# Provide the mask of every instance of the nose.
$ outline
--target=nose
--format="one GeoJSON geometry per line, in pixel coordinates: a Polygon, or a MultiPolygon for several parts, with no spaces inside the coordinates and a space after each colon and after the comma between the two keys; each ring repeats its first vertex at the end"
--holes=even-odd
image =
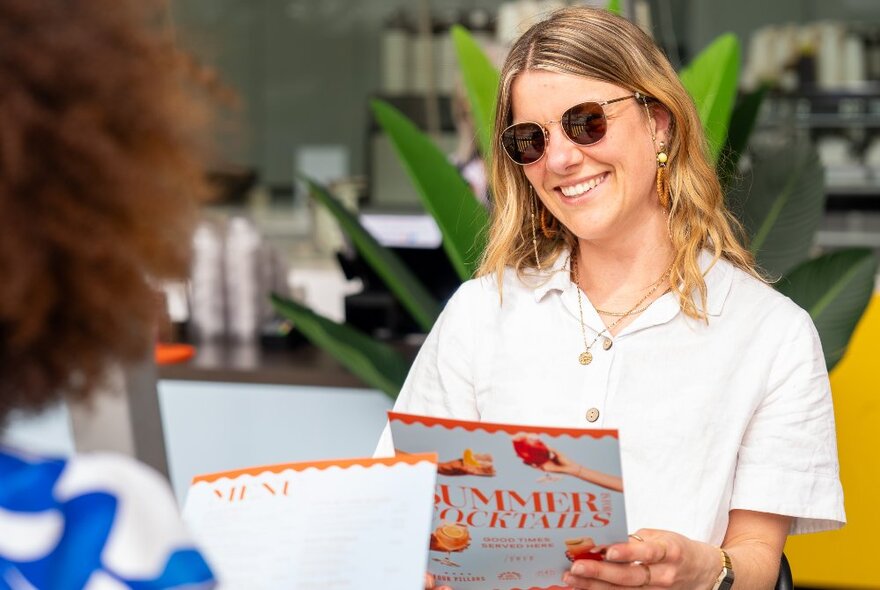
{"type": "Polygon", "coordinates": [[[555,173],[561,174],[566,172],[571,167],[581,162],[583,157],[583,153],[576,144],[568,139],[557,122],[553,122],[547,125],[549,137],[547,141],[546,152],[545,156],[547,168],[555,173]]]}

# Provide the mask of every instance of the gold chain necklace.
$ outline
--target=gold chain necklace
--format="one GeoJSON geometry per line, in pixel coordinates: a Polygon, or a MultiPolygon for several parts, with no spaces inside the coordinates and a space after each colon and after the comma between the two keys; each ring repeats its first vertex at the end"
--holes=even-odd
{"type": "MultiPolygon", "coordinates": [[[[616,320],[598,332],[595,338],[588,345],[587,340],[586,329],[583,317],[582,298],[578,274],[577,257],[573,254],[571,258],[571,271],[575,278],[574,283],[577,292],[580,324],[585,350],[578,355],[578,360],[581,365],[588,365],[593,361],[592,347],[604,333],[609,332],[626,317],[640,313],[648,308],[650,304],[640,309],[639,308],[659,287],[664,278],[668,277],[671,267],[656,281],[645,295],[627,312],[616,313],[612,315],[618,316],[616,320]]],[[[603,350],[609,350],[613,343],[610,338],[606,337],[603,342],[603,350]]]]}
{"type": "Polygon", "coordinates": [[[648,309],[653,302],[652,302],[639,309],[632,310],[625,312],[614,312],[610,311],[602,310],[598,308],[594,308],[598,314],[605,315],[615,317],[625,317],[629,315],[634,315],[642,312],[648,309]]]}
{"type": "MultiPolygon", "coordinates": [[[[596,307],[595,309],[597,313],[615,317],[625,317],[629,315],[634,315],[642,312],[648,309],[653,303],[653,301],[643,307],[623,312],[618,312],[603,310],[596,307]]],[[[646,296],[642,301],[653,293],[659,286],[663,280],[667,278],[671,269],[670,268],[659,278],[651,286],[646,296]]],[[[661,296],[670,290],[668,287],[661,296]]]]}

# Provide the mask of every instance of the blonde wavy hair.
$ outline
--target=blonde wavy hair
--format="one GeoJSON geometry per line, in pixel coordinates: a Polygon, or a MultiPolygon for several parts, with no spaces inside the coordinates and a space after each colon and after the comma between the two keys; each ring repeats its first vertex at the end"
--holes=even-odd
{"type": "MultiPolygon", "coordinates": [[[[726,208],[720,183],[708,156],[707,143],[696,108],[665,55],[643,31],[627,20],[605,10],[585,7],[569,7],[554,12],[545,20],[534,25],[515,42],[503,66],[496,108],[494,155],[491,164],[491,182],[495,198],[488,243],[476,275],[496,274],[500,290],[506,267],[512,267],[521,278],[524,270],[536,268],[535,251],[532,242],[532,219],[533,207],[529,184],[521,167],[511,162],[503,153],[499,138],[500,132],[512,123],[511,87],[516,77],[528,69],[578,75],[610,83],[650,97],[650,109],[664,108],[670,113],[669,160],[667,168],[670,192],[669,227],[674,253],[669,287],[677,294],[682,311],[690,317],[705,319],[707,289],[698,261],[701,250],[708,249],[714,254],[713,265],[720,257],[759,279],[752,254],[741,244],[742,227],[726,208]],[[696,305],[694,295],[698,295],[701,306],[696,305]]],[[[552,239],[546,238],[539,229],[536,233],[538,257],[548,266],[566,249],[574,251],[578,240],[566,227],[560,226],[560,232],[552,239]]]]}

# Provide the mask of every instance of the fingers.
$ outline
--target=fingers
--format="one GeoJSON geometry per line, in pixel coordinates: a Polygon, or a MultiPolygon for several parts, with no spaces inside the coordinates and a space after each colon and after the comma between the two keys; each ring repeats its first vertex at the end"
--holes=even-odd
{"type": "Polygon", "coordinates": [[[583,560],[576,562],[563,578],[564,582],[575,589],[607,590],[638,587],[655,587],[669,578],[671,568],[676,566],[669,560],[680,552],[674,535],[669,535],[661,531],[643,529],[630,536],[627,542],[609,546],[605,554],[606,561],[583,560]]]}
{"type": "Polygon", "coordinates": [[[425,575],[425,585],[424,583],[425,590],[452,590],[452,588],[448,586],[437,586],[433,575],[427,572],[425,575]]]}
{"type": "Polygon", "coordinates": [[[642,563],[613,563],[588,560],[575,561],[570,571],[563,576],[563,582],[575,589],[606,590],[622,588],[643,587],[651,586],[653,573],[650,565],[642,563]]]}
{"type": "Polygon", "coordinates": [[[614,562],[639,562],[653,564],[663,563],[668,560],[669,554],[669,550],[666,544],[661,541],[654,542],[648,541],[641,543],[635,541],[624,545],[614,545],[609,547],[605,555],[607,560],[614,562]]]}
{"type": "Polygon", "coordinates": [[[673,552],[673,546],[670,539],[652,531],[643,530],[631,535],[629,541],[624,544],[617,544],[610,547],[606,553],[606,558],[611,561],[624,562],[632,562],[637,561],[652,564],[662,563],[668,560],[673,552]]]}

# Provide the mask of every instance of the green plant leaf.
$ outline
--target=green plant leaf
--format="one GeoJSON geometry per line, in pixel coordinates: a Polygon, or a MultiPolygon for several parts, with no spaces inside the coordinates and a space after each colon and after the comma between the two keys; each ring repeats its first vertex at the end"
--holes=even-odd
{"type": "Polygon", "coordinates": [[[753,146],[751,150],[752,165],[728,192],[731,209],[738,215],[750,237],[750,248],[761,267],[775,276],[780,276],[808,256],[823,215],[825,198],[823,171],[814,147],[808,142],[799,142],[790,137],[784,144],[770,147],[753,146]]]}
{"type": "Polygon", "coordinates": [[[726,140],[718,165],[719,176],[724,186],[729,186],[736,173],[739,160],[748,145],[749,139],[754,129],[761,106],[766,96],[768,89],[768,85],[761,85],[757,90],[742,95],[736,103],[731,116],[726,140]]]}
{"type": "Polygon", "coordinates": [[[476,269],[485,244],[488,215],[458,171],[428,137],[394,107],[381,100],[373,100],[371,106],[375,117],[391,141],[399,157],[415,185],[426,208],[436,221],[443,235],[443,246],[454,268],[462,280],[470,279],[476,269]]]}
{"type": "Polygon", "coordinates": [[[492,150],[492,131],[494,123],[496,95],[500,79],[500,74],[468,30],[460,25],[453,25],[452,36],[463,81],[468,98],[478,144],[487,162],[492,150]]]}
{"type": "Polygon", "coordinates": [[[315,345],[325,350],[368,385],[382,391],[394,400],[397,396],[409,370],[409,363],[394,349],[347,325],[338,323],[317,314],[306,307],[289,299],[273,294],[271,300],[274,307],[281,315],[293,322],[294,328],[298,330],[315,345]]]}
{"type": "Polygon", "coordinates": [[[310,196],[326,208],[337,220],[342,230],[351,240],[356,249],[416,321],[421,329],[428,332],[441,311],[440,305],[415,276],[390,249],[384,247],[361,225],[357,218],[336,199],[330,193],[327,189],[305,176],[299,175],[307,184],[310,196]]]}
{"type": "Polygon", "coordinates": [[[821,339],[827,367],[829,372],[843,356],[851,336],[873,293],[878,262],[870,249],[848,249],[828,254],[805,262],[794,269],[777,284],[777,289],[810,313],[821,339]]]}
{"type": "Polygon", "coordinates": [[[712,162],[717,162],[719,154],[727,136],[728,126],[735,98],[740,64],[740,49],[738,40],[735,35],[728,33],[717,38],[706,48],[685,68],[679,74],[681,81],[694,100],[706,133],[712,162]]]}
{"type": "Polygon", "coordinates": [[[619,15],[621,13],[621,9],[620,0],[609,0],[606,8],[608,11],[619,15]]]}

